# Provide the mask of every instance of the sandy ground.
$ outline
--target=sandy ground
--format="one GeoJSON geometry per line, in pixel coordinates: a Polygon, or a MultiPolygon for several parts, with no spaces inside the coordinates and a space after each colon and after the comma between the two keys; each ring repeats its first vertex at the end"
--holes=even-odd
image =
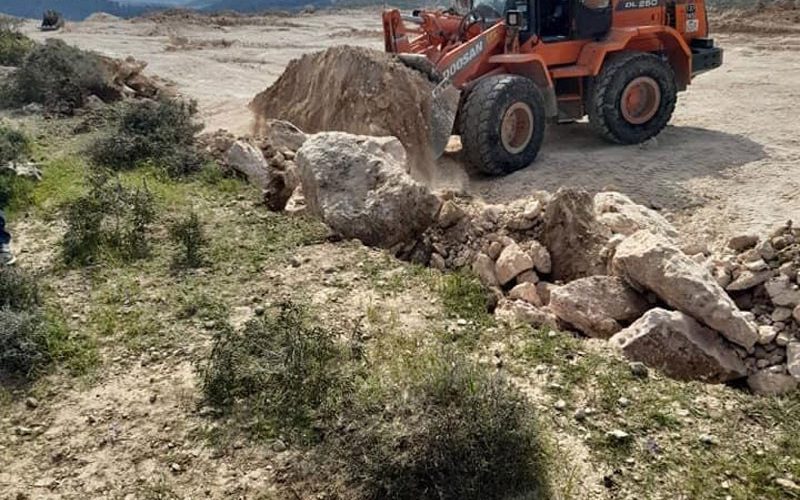
{"type": "MultiPolygon", "coordinates": [[[[594,190],[610,187],[621,190],[638,201],[663,209],[687,234],[720,244],[728,235],[745,231],[760,231],[790,219],[800,220],[800,120],[793,105],[800,97],[800,34],[765,35],[717,35],[718,43],[726,49],[724,67],[701,76],[680,98],[671,126],[656,139],[642,146],[612,146],[596,138],[584,123],[550,127],[543,150],[534,165],[505,178],[488,179],[463,172],[456,154],[439,162],[440,177],[491,202],[509,202],[537,189],[555,189],[562,185],[579,186],[594,190]]],[[[279,76],[287,62],[303,53],[339,44],[361,45],[381,49],[379,11],[355,11],[291,17],[260,18],[259,24],[236,26],[179,25],[167,22],[137,21],[88,22],[69,25],[64,32],[44,35],[29,24],[27,30],[35,39],[55,36],[82,47],[118,57],[130,55],[149,62],[148,71],[174,81],[181,92],[198,100],[208,129],[225,128],[239,134],[248,133],[251,119],[246,103],[279,76]]]]}

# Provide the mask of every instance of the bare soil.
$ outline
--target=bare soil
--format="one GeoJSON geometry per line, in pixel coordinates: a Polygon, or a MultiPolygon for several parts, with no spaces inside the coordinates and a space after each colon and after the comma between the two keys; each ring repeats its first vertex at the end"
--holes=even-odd
{"type": "MultiPolygon", "coordinates": [[[[439,162],[435,185],[462,188],[491,202],[510,202],[538,189],[554,189],[562,185],[581,186],[593,191],[612,186],[642,203],[664,209],[673,221],[687,234],[718,244],[734,232],[759,231],[791,219],[800,220],[800,145],[797,132],[800,120],[793,105],[800,95],[795,82],[800,81],[800,35],[792,30],[796,23],[782,23],[771,13],[773,24],[784,27],[779,34],[733,33],[727,16],[721,20],[726,33],[716,34],[717,43],[725,49],[724,67],[698,77],[686,92],[681,94],[671,125],[653,141],[639,146],[612,146],[597,138],[584,122],[550,127],[540,156],[533,165],[507,177],[489,179],[464,171],[455,152],[439,162]]],[[[200,19],[165,16],[127,21],[75,23],[58,33],[39,33],[31,21],[26,30],[33,38],[58,37],[76,45],[117,57],[132,56],[150,63],[147,71],[174,81],[181,92],[198,100],[207,129],[225,128],[239,135],[250,132],[253,118],[247,107],[254,96],[276,81],[290,61],[308,53],[343,44],[381,49],[382,45],[379,10],[328,12],[294,17],[278,16],[251,18],[225,17],[200,19]],[[196,50],[170,50],[175,37],[185,38],[196,50]]],[[[352,79],[367,78],[365,74],[352,74],[352,79]]]]}

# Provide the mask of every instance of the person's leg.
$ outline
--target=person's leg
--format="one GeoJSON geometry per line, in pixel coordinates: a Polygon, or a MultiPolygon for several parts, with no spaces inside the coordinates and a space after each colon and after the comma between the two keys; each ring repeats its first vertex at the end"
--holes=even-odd
{"type": "Polygon", "coordinates": [[[5,217],[3,211],[0,209],[0,265],[8,265],[13,264],[15,260],[10,247],[11,237],[5,228],[5,217]]]}

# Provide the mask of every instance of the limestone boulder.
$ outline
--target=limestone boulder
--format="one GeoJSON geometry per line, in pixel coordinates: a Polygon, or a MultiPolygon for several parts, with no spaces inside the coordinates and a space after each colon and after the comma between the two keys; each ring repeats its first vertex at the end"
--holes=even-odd
{"type": "Polygon", "coordinates": [[[505,285],[522,273],[529,270],[533,269],[534,265],[532,258],[514,241],[504,247],[495,264],[495,273],[498,280],[501,285],[505,285]]]}
{"type": "Polygon", "coordinates": [[[628,237],[617,247],[612,263],[614,274],[623,278],[636,289],[650,290],[670,306],[691,316],[720,333],[727,339],[747,349],[751,349],[759,338],[756,326],[736,305],[705,267],[695,262],[664,237],[642,230],[628,237]]]}
{"type": "Polygon", "coordinates": [[[405,149],[396,138],[362,136],[339,132],[323,132],[309,137],[297,152],[295,159],[298,166],[308,211],[319,217],[332,229],[347,238],[356,238],[368,245],[389,248],[399,243],[413,241],[432,224],[439,210],[441,202],[427,187],[413,179],[407,172],[405,149]]]}
{"type": "Polygon", "coordinates": [[[227,152],[225,160],[227,165],[234,170],[244,175],[247,179],[249,183],[261,189],[267,189],[270,183],[270,175],[269,166],[261,150],[254,145],[246,141],[240,140],[236,140],[230,147],[227,152]]]}
{"type": "Polygon", "coordinates": [[[776,396],[788,393],[797,389],[800,384],[796,378],[786,373],[782,366],[777,366],[760,370],[750,375],[747,380],[748,385],[754,394],[769,396],[776,396]]]}
{"type": "Polygon", "coordinates": [[[554,289],[550,295],[549,307],[561,320],[572,325],[587,336],[599,338],[608,338],[622,329],[624,324],[628,324],[646,312],[649,307],[648,302],[621,278],[609,276],[593,276],[576,280],[554,289]]]}
{"type": "Polygon", "coordinates": [[[553,196],[547,206],[544,217],[543,235],[541,241],[548,249],[552,262],[552,276],[554,280],[569,281],[587,276],[606,274],[605,246],[612,233],[596,219],[593,197],[587,191],[562,187],[553,196]]]}
{"type": "Polygon", "coordinates": [[[517,300],[501,299],[498,304],[495,313],[497,319],[511,324],[518,323],[522,323],[527,324],[535,328],[548,328],[554,330],[559,330],[558,319],[548,307],[538,307],[522,300],[517,300]]]}
{"type": "Polygon", "coordinates": [[[596,215],[599,221],[606,226],[614,233],[626,235],[630,235],[639,230],[647,230],[655,234],[661,235],[672,240],[677,240],[679,236],[678,232],[667,219],[654,210],[634,202],[627,196],[618,192],[609,191],[597,193],[594,198],[594,206],[596,215]]]}
{"type": "Polygon", "coordinates": [[[680,380],[698,380],[710,383],[720,383],[746,376],[747,372],[746,367],[733,348],[716,332],[702,325],[690,316],[680,312],[656,308],[647,312],[638,320],[612,337],[610,342],[621,349],[627,358],[644,363],[648,366],[658,369],[668,376],[680,380]]]}

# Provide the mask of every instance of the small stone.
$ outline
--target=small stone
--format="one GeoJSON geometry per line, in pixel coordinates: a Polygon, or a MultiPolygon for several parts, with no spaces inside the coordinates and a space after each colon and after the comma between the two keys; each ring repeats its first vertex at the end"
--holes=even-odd
{"type": "Polygon", "coordinates": [[[758,260],[751,262],[745,264],[746,269],[753,272],[760,272],[768,270],[769,268],[768,264],[762,259],[758,259],[758,260]]]}
{"type": "Polygon", "coordinates": [[[542,301],[538,294],[538,292],[535,284],[526,282],[517,285],[510,290],[509,295],[509,299],[515,299],[522,300],[537,307],[542,305],[542,301]]]}
{"type": "Polygon", "coordinates": [[[615,429],[608,432],[607,431],[606,436],[616,441],[624,441],[629,439],[630,435],[626,432],[620,429],[615,429]]]}
{"type": "Polygon", "coordinates": [[[566,402],[562,399],[559,400],[554,403],[554,407],[557,411],[561,411],[565,410],[567,406],[566,402]]]}
{"type": "Polygon", "coordinates": [[[517,283],[530,283],[535,284],[539,282],[539,278],[537,274],[534,270],[528,270],[518,275],[516,279],[517,283]]]}
{"type": "Polygon", "coordinates": [[[259,306],[256,306],[254,310],[254,314],[257,316],[262,316],[264,315],[266,311],[264,306],[259,306]]]}
{"type": "Polygon", "coordinates": [[[552,270],[552,260],[549,251],[540,243],[534,240],[529,243],[528,253],[533,261],[535,270],[548,275],[552,270]]]}
{"type": "Polygon", "coordinates": [[[282,440],[278,439],[277,439],[273,442],[272,447],[273,451],[277,452],[281,452],[286,451],[287,447],[287,446],[282,440]]]}
{"type": "Polygon", "coordinates": [[[772,312],[771,317],[772,321],[777,322],[784,322],[788,320],[792,317],[792,309],[785,307],[778,307],[772,312]]]}
{"type": "Polygon", "coordinates": [[[38,407],[39,403],[36,399],[32,397],[29,397],[25,399],[25,403],[26,407],[30,409],[34,409],[38,407]]]}
{"type": "Polygon", "coordinates": [[[643,362],[634,362],[629,363],[629,367],[633,375],[640,378],[647,378],[649,374],[649,371],[647,367],[643,362]]]}
{"type": "Polygon", "coordinates": [[[766,369],[758,371],[748,377],[747,380],[748,385],[755,394],[772,396],[785,394],[798,388],[798,380],[789,374],[772,371],[773,366],[766,369]]]}
{"type": "Polygon", "coordinates": [[[755,272],[745,269],[738,275],[739,276],[724,287],[728,291],[740,291],[747,290],[765,282],[773,275],[769,271],[759,272],[755,272]]]}
{"type": "Polygon", "coordinates": [[[770,241],[763,241],[755,248],[759,253],[763,259],[768,261],[774,259],[777,255],[777,253],[770,241]]]}
{"type": "Polygon", "coordinates": [[[587,414],[586,410],[584,408],[580,408],[576,410],[574,414],[574,418],[579,421],[582,421],[586,419],[588,415],[587,414]]]}
{"type": "Polygon", "coordinates": [[[430,262],[430,266],[435,269],[442,271],[446,270],[446,263],[444,257],[437,253],[431,254],[430,262]]]}
{"type": "Polygon", "coordinates": [[[707,445],[713,445],[717,444],[717,440],[714,435],[708,434],[703,434],[699,436],[699,441],[704,444],[707,445]]]}
{"type": "Polygon", "coordinates": [[[629,399],[625,397],[620,397],[617,401],[618,404],[622,407],[628,407],[630,404],[631,403],[629,399]]]}
{"type": "Polygon", "coordinates": [[[149,398],[149,402],[152,404],[156,402],[158,397],[157,394],[153,393],[154,394],[151,394],[149,398]]]}
{"type": "Polygon", "coordinates": [[[760,345],[765,345],[771,343],[777,338],[778,332],[774,326],[764,325],[758,327],[758,332],[759,336],[758,343],[760,345]]]}
{"type": "Polygon", "coordinates": [[[487,250],[487,254],[492,260],[496,260],[499,256],[503,249],[503,244],[497,241],[493,241],[489,246],[487,250]]]}
{"type": "Polygon", "coordinates": [[[472,263],[472,270],[478,277],[483,284],[489,287],[497,286],[499,284],[495,272],[495,263],[490,257],[480,252],[472,263]]]}
{"type": "Polygon", "coordinates": [[[728,242],[728,247],[736,251],[740,252],[749,249],[753,247],[757,244],[759,239],[757,235],[747,234],[733,236],[728,242]]]}
{"type": "Polygon", "coordinates": [[[465,213],[455,202],[448,200],[442,206],[439,214],[438,223],[441,228],[446,229],[455,225],[464,217],[465,213]]]}
{"type": "Polygon", "coordinates": [[[776,338],[775,339],[775,343],[779,346],[787,346],[791,339],[791,335],[787,332],[783,331],[783,332],[778,333],[776,338]]]}
{"type": "Polygon", "coordinates": [[[776,484],[787,491],[800,492],[800,485],[793,481],[789,479],[783,478],[778,478],[774,480],[776,484]]]}
{"type": "Polygon", "coordinates": [[[799,324],[800,324],[800,305],[797,305],[799,306],[795,307],[792,313],[792,315],[795,321],[799,324]]]}
{"type": "Polygon", "coordinates": [[[466,326],[468,323],[466,319],[462,318],[458,318],[456,322],[458,326],[466,326]]]}
{"type": "Polygon", "coordinates": [[[175,462],[171,463],[170,468],[172,472],[177,473],[181,471],[181,466],[177,463],[173,463],[175,462]]]}
{"type": "Polygon", "coordinates": [[[797,285],[792,283],[789,278],[783,275],[780,275],[769,280],[765,284],[765,288],[770,297],[771,301],[777,306],[784,306],[793,308],[800,305],[800,290],[797,285]]]}

